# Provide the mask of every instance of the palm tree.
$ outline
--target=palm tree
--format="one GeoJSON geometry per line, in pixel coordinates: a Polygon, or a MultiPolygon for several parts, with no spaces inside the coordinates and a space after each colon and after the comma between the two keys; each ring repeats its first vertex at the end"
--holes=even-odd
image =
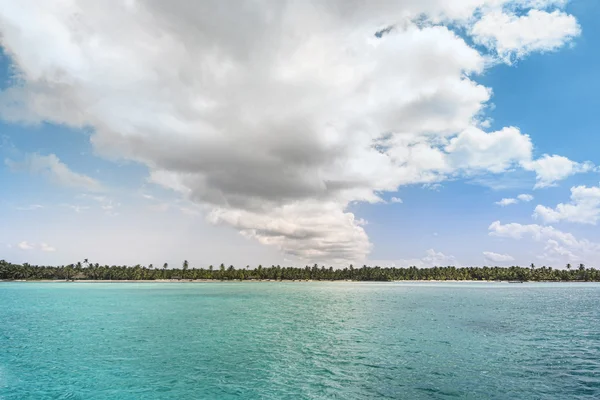
{"type": "MultiPolygon", "coordinates": [[[[444,279],[533,280],[566,281],[572,279],[586,281],[600,281],[600,270],[593,268],[586,269],[583,263],[574,271],[570,263],[565,268],[573,273],[563,270],[544,266],[536,268],[513,266],[509,268],[489,267],[475,267],[457,268],[452,266],[419,269],[415,267],[402,268],[377,266],[371,267],[364,266],[358,269],[351,265],[349,268],[337,269],[316,266],[303,268],[272,266],[264,268],[260,265],[255,269],[235,269],[233,265],[226,269],[224,263],[215,269],[211,265],[208,270],[194,270],[193,277],[203,277],[222,280],[241,279],[277,279],[352,280],[369,281],[400,280],[405,279],[444,279]]],[[[0,259],[0,279],[63,279],[70,280],[77,279],[81,263],[58,266],[40,266],[27,264],[12,264],[0,259]]],[[[164,264],[164,270],[146,268],[138,264],[134,266],[101,266],[97,263],[93,264],[88,262],[85,274],[93,279],[154,279],[160,276],[171,277],[166,271],[168,264],[164,264]]],[[[179,275],[180,270],[170,270],[172,274],[179,275]]]]}
{"type": "MultiPolygon", "coordinates": [[[[87,258],[86,260],[87,266],[87,270],[90,272],[88,276],[88,279],[91,274],[91,278],[95,280],[97,279],[97,263],[95,267],[93,264],[89,263],[87,263],[87,258]]],[[[87,273],[86,274],[87,276],[87,273]]]]}
{"type": "Polygon", "coordinates": [[[182,278],[186,279],[185,278],[186,272],[188,268],[189,264],[187,260],[184,260],[182,267],[183,267],[182,278]]]}
{"type": "Polygon", "coordinates": [[[585,280],[585,265],[582,263],[580,263],[579,266],[579,279],[581,280],[585,280]]]}
{"type": "Polygon", "coordinates": [[[70,264],[65,269],[66,280],[69,281],[71,278],[71,271],[73,270],[73,266],[74,265],[70,264]]]}
{"type": "Polygon", "coordinates": [[[225,266],[222,262],[219,267],[219,270],[220,280],[223,280],[224,278],[225,266]]]}

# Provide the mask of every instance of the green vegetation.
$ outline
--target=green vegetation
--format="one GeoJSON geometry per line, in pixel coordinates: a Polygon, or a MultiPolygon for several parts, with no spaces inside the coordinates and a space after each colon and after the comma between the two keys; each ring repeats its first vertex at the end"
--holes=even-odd
{"type": "Polygon", "coordinates": [[[152,264],[148,266],[110,266],[86,261],[64,266],[37,266],[26,264],[19,265],[0,260],[0,280],[147,280],[170,279],[244,280],[344,280],[367,281],[420,280],[497,280],[520,281],[600,281],[600,271],[593,268],[587,268],[582,264],[572,270],[570,263],[565,269],[555,269],[544,266],[537,269],[533,263],[529,268],[515,266],[506,268],[500,267],[473,267],[457,268],[453,266],[428,268],[402,268],[368,267],[354,268],[351,264],[348,268],[338,269],[315,266],[300,268],[275,266],[237,269],[232,266],[226,267],[222,263],[217,270],[212,265],[207,268],[191,268],[187,260],[183,262],[181,269],[169,269],[166,263],[160,268],[154,268],[152,264]]]}

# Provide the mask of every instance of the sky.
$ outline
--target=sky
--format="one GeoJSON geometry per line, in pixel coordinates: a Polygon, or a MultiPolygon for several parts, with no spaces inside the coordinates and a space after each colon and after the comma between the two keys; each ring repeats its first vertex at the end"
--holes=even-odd
{"type": "Polygon", "coordinates": [[[268,0],[237,3],[135,0],[101,2],[82,0],[0,1],[0,260],[38,264],[69,264],[86,259],[103,264],[179,265],[185,258],[193,268],[214,265],[377,265],[398,267],[541,265],[563,268],[567,263],[600,266],[600,173],[598,120],[600,72],[600,3],[594,0],[478,0],[318,1],[268,0]]]}

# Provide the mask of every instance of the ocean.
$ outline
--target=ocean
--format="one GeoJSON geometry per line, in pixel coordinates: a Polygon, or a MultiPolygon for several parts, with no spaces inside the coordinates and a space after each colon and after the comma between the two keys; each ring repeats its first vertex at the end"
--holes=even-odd
{"type": "Polygon", "coordinates": [[[339,282],[133,283],[20,283],[0,283],[0,399],[420,399],[600,399],[600,283],[361,283],[339,282]]]}

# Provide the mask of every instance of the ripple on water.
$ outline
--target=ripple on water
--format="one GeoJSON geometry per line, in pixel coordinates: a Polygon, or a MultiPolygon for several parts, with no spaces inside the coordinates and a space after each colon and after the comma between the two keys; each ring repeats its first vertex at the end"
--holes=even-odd
{"type": "Polygon", "coordinates": [[[600,399],[600,329],[596,326],[599,319],[600,286],[525,285],[515,289],[506,285],[426,285],[297,283],[293,284],[230,283],[218,284],[132,284],[80,285],[0,283],[0,399],[183,399],[187,398],[340,399],[397,398],[418,399],[482,398],[507,399],[600,399]]]}

